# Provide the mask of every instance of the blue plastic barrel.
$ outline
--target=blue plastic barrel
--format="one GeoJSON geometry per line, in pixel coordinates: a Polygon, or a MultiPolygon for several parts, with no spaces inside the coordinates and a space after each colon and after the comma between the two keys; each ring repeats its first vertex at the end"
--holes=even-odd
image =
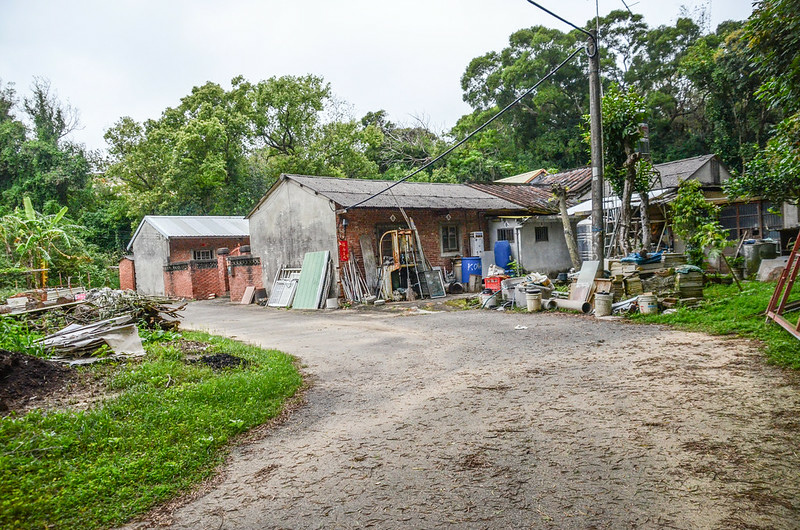
{"type": "Polygon", "coordinates": [[[509,241],[502,240],[495,242],[494,248],[495,264],[501,268],[504,269],[508,268],[508,264],[512,259],[511,246],[509,241]]]}
{"type": "Polygon", "coordinates": [[[469,283],[470,275],[482,275],[481,258],[479,257],[462,257],[462,283],[469,283]]]}

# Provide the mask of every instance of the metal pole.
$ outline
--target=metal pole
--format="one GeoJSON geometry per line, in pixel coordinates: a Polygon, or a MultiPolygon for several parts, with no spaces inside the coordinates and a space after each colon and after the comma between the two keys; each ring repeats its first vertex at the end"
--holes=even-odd
{"type": "Polygon", "coordinates": [[[600,65],[599,49],[597,42],[597,32],[592,30],[593,38],[589,40],[590,125],[591,143],[592,190],[592,237],[593,259],[600,262],[601,271],[605,268],[604,259],[604,246],[605,242],[603,204],[603,158],[602,135],[601,90],[599,71],[600,65]]]}

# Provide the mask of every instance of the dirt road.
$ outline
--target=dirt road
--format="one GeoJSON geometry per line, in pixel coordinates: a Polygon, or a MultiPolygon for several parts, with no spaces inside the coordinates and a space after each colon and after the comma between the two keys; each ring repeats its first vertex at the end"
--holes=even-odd
{"type": "Polygon", "coordinates": [[[800,528],[800,380],[797,375],[765,364],[756,348],[748,342],[561,314],[528,314],[478,311],[407,314],[345,311],[302,313],[209,301],[188,305],[185,327],[207,330],[295,354],[315,381],[306,405],[264,438],[234,450],[220,480],[205,495],[158,519],[177,528],[630,528],[800,528]]]}

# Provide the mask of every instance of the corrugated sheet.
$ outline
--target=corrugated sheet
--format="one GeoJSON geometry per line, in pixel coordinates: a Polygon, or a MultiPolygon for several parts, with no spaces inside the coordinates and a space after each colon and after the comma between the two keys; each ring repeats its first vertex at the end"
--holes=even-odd
{"type": "Polygon", "coordinates": [[[558,212],[557,204],[548,200],[552,197],[552,193],[547,189],[524,184],[500,184],[496,181],[492,183],[472,183],[467,185],[471,187],[499,197],[505,199],[523,207],[533,213],[544,214],[550,214],[558,212]]]}
{"type": "Polygon", "coordinates": [[[166,238],[199,237],[236,237],[249,236],[249,221],[241,216],[145,216],[128,244],[128,249],[132,248],[132,243],[145,223],[149,224],[166,238]]]}
{"type": "Polygon", "coordinates": [[[529,183],[535,178],[548,173],[544,168],[535,170],[505,178],[495,180],[494,183],[507,184],[524,184],[529,183]]]}
{"type": "MultiPolygon", "coordinates": [[[[520,209],[517,204],[462,184],[403,182],[390,190],[377,196],[359,207],[364,208],[393,208],[399,206],[406,208],[456,209],[500,210],[520,209]]],[[[289,179],[332,200],[342,207],[350,207],[384,190],[396,181],[334,178],[293,175],[284,175],[283,178],[289,179]]]]}

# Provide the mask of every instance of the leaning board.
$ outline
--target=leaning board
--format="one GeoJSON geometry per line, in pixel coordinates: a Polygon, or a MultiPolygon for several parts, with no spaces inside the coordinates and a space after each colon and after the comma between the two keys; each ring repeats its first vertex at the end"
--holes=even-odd
{"type": "Polygon", "coordinates": [[[318,309],[320,304],[320,299],[324,294],[322,292],[324,288],[330,255],[330,251],[321,251],[317,252],[310,252],[305,254],[300,275],[292,305],[293,309],[318,309]]]}

